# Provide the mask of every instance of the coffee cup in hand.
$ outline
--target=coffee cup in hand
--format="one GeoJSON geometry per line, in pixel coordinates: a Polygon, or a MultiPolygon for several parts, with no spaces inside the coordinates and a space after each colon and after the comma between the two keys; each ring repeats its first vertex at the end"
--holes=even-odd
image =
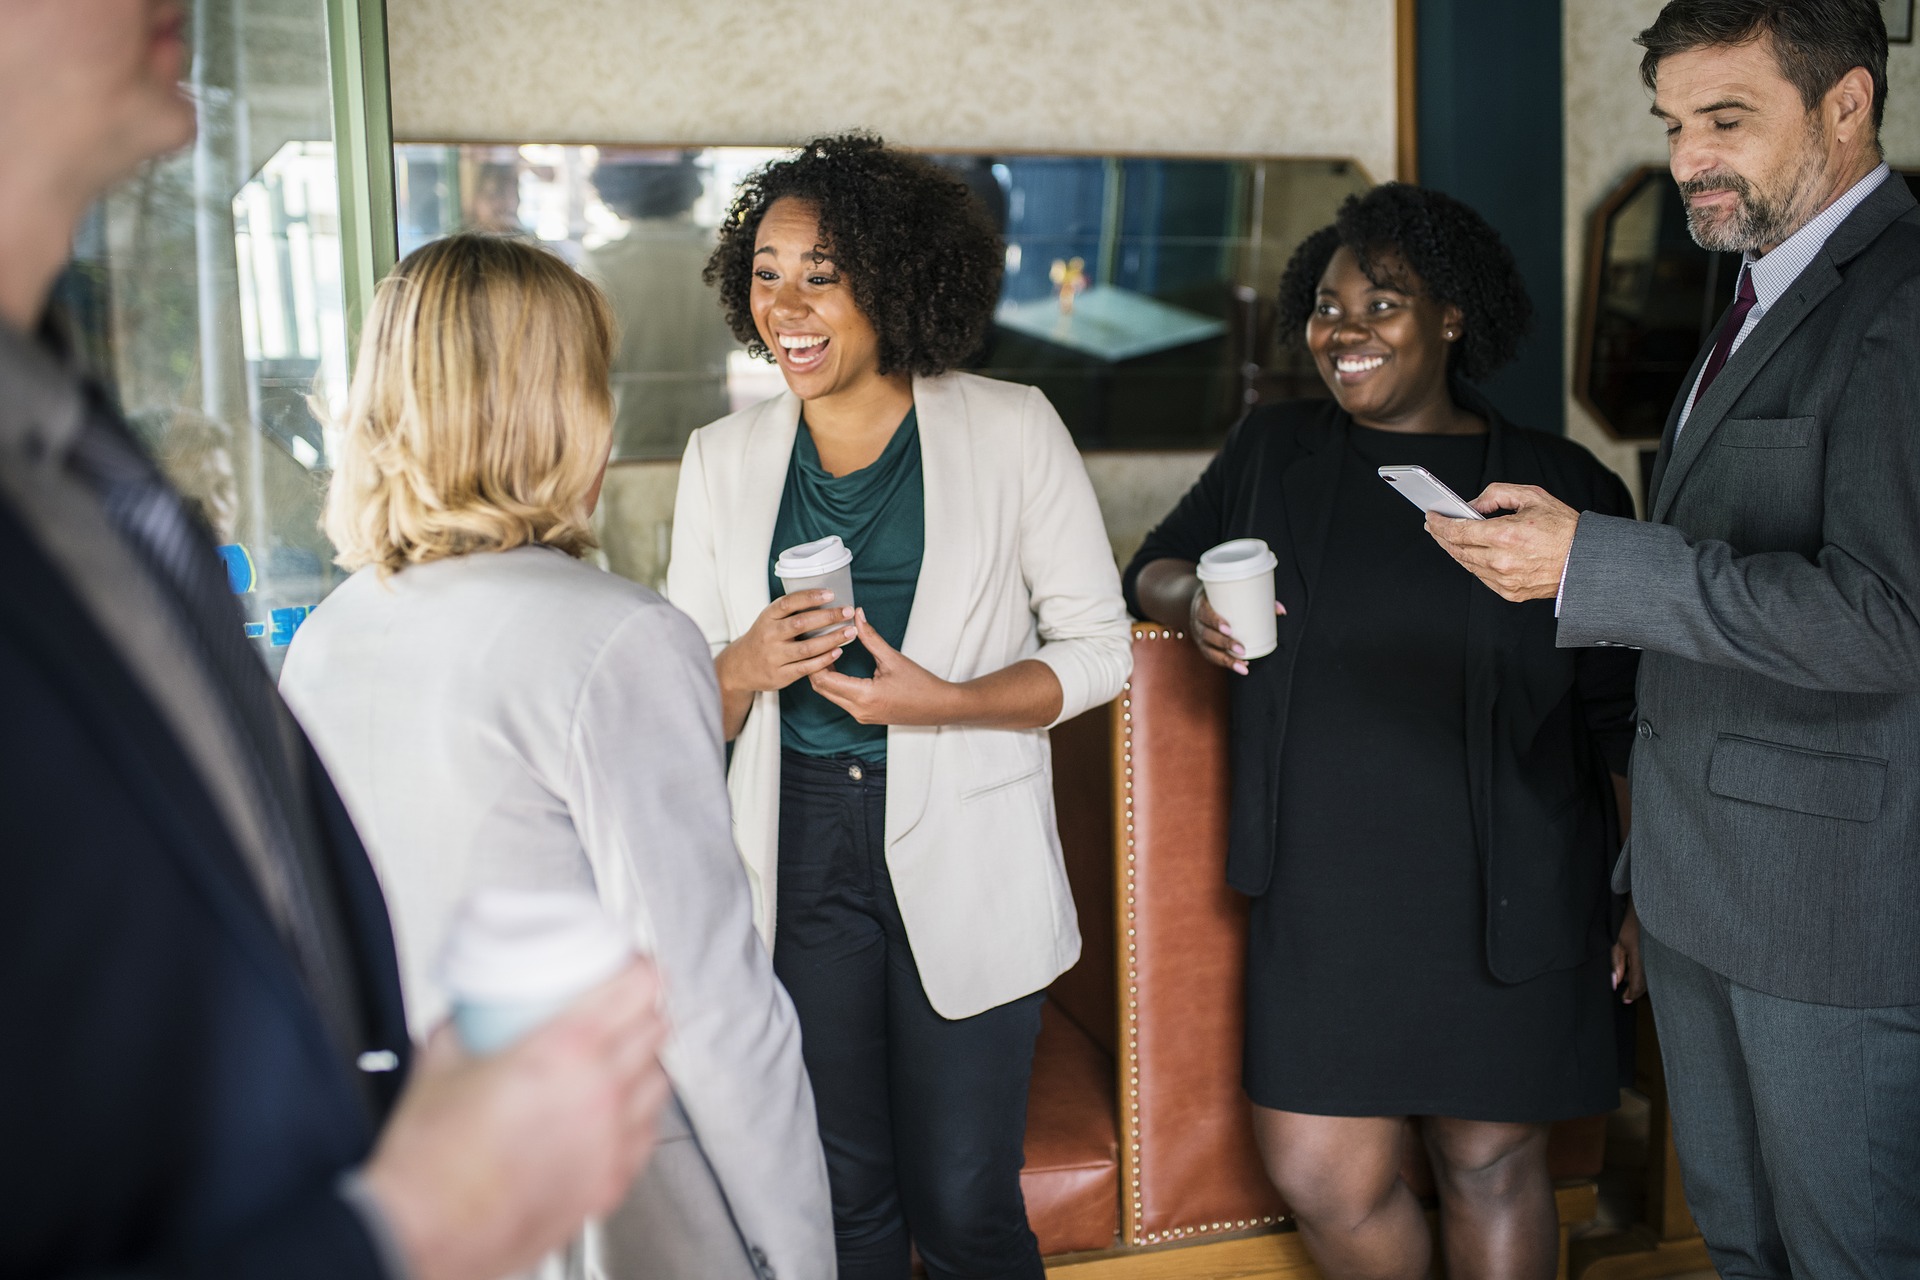
{"type": "Polygon", "coordinates": [[[504,1049],[622,970],[633,957],[629,943],[592,895],[580,892],[493,889],[474,892],[460,908],[442,956],[441,977],[451,996],[453,1024],[462,1044],[473,1055],[488,1055],[504,1049]]]}
{"type": "Polygon", "coordinates": [[[1262,538],[1240,538],[1218,545],[1203,554],[1196,569],[1209,605],[1229,626],[1232,639],[1244,648],[1244,659],[1255,659],[1271,653],[1278,647],[1273,573],[1278,561],[1262,538]]]}
{"type": "MultiPolygon", "coordinates": [[[[833,592],[833,598],[821,607],[837,609],[852,607],[855,603],[851,568],[852,554],[837,534],[792,547],[781,553],[774,568],[787,594],[824,589],[833,592]]],[[[843,620],[805,634],[802,638],[811,639],[845,625],[843,620]]]]}

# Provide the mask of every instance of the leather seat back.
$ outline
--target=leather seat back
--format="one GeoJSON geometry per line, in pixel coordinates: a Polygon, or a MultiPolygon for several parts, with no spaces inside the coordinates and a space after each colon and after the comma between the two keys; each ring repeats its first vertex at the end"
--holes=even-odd
{"type": "Polygon", "coordinates": [[[1112,713],[1116,718],[1116,840],[1119,922],[1120,1073],[1123,1234],[1130,1244],[1149,1244],[1273,1224],[1284,1211],[1261,1166],[1251,1135],[1249,1106],[1241,1087],[1242,1001],[1247,905],[1225,882],[1228,796],[1226,673],[1205,663],[1185,637],[1152,623],[1134,627],[1134,674],[1112,713]]]}
{"type": "MultiPolygon", "coordinates": [[[[1134,626],[1132,678],[1111,712],[1114,728],[1114,826],[1117,875],[1120,1141],[1123,1239],[1130,1244],[1154,1244],[1273,1225],[1287,1212],[1264,1173],[1251,1133],[1250,1105],[1242,1089],[1243,999],[1248,903],[1224,881],[1229,795],[1227,673],[1206,663],[1184,635],[1151,623],[1134,626]]],[[[1556,1124],[1548,1151],[1555,1179],[1592,1178],[1604,1162],[1605,1116],[1556,1124]]],[[[1404,1175],[1419,1195],[1431,1195],[1432,1175],[1421,1143],[1409,1140],[1404,1175]]]]}

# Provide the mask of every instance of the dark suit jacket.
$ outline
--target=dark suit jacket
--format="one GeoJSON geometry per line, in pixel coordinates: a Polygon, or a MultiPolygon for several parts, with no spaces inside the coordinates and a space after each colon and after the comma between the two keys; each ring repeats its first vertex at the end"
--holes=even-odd
{"type": "MultiPolygon", "coordinates": [[[[1512,983],[1587,961],[1612,943],[1606,871],[1619,837],[1608,770],[1624,773],[1631,741],[1634,656],[1626,650],[1574,652],[1555,649],[1551,601],[1514,605],[1482,589],[1469,597],[1466,732],[1472,807],[1487,896],[1487,959],[1494,975],[1512,983]]],[[[1233,782],[1228,860],[1228,881],[1244,894],[1265,892],[1273,866],[1282,753],[1299,635],[1313,623],[1314,585],[1323,554],[1349,419],[1332,400],[1258,407],[1237,425],[1201,479],[1145,542],[1123,576],[1129,606],[1142,617],[1135,586],[1140,569],[1157,558],[1192,560],[1219,541],[1248,536],[1264,538],[1279,559],[1275,592],[1288,611],[1279,621],[1280,650],[1231,680],[1233,782]]],[[[1511,426],[1472,388],[1459,384],[1454,396],[1490,422],[1485,478],[1539,485],[1576,507],[1630,515],[1632,501],[1621,482],[1586,451],[1562,438],[1511,426]]]]}
{"type": "Polygon", "coordinates": [[[374,1278],[385,1274],[363,1222],[335,1191],[339,1176],[365,1159],[403,1073],[365,1075],[354,1066],[359,1051],[388,1049],[404,1069],[407,1047],[393,947],[380,891],[339,801],[310,751],[303,759],[355,959],[365,1034],[359,1046],[340,1045],[321,1019],[207,790],[144,691],[5,498],[0,501],[0,995],[0,1277],[374,1278]]]}
{"type": "Polygon", "coordinates": [[[1643,924],[1665,943],[1745,985],[1790,999],[1855,1006],[1920,1004],[1920,208],[1897,173],[1852,212],[1784,296],[1757,323],[1675,437],[1676,404],[1653,478],[1650,523],[1582,519],[1568,563],[1558,641],[1563,645],[1624,644],[1645,648],[1638,693],[1642,718],[1633,763],[1635,818],[1629,874],[1643,924]]]}

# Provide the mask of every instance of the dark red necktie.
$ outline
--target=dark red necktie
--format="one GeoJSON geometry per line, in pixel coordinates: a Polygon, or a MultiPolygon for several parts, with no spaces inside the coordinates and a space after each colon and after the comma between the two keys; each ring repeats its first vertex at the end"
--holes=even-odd
{"type": "Polygon", "coordinates": [[[1696,403],[1707,391],[1727,362],[1734,344],[1757,300],[1750,269],[1743,266],[1736,300],[1720,330],[1713,351],[1703,372],[1694,398],[1696,403]]]}

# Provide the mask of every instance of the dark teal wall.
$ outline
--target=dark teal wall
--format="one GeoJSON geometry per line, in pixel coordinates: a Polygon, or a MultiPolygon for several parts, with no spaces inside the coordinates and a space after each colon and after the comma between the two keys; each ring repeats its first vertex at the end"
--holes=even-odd
{"type": "Polygon", "coordinates": [[[1485,388],[1500,408],[1519,424],[1560,432],[1565,431],[1564,306],[1564,187],[1561,4],[1554,0],[1418,0],[1418,162],[1420,182],[1471,204],[1498,229],[1518,261],[1535,310],[1534,326],[1515,363],[1489,380],[1485,388]]]}

